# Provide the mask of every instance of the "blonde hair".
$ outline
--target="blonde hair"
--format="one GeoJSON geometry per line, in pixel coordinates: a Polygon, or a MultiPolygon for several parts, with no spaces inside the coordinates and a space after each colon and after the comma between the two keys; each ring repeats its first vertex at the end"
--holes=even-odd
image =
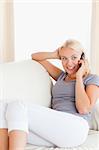
{"type": "Polygon", "coordinates": [[[68,39],[70,40],[66,40],[64,44],[60,47],[63,48],[71,48],[77,51],[84,52],[84,48],[83,47],[79,41],[72,39],[68,39]]]}

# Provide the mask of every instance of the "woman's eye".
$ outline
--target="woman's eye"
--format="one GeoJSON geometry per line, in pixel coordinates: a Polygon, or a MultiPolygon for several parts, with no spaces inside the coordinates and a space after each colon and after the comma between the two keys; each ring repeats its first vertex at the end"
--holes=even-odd
{"type": "Polygon", "coordinates": [[[74,60],[78,57],[73,56],[75,57],[72,57],[72,60],[74,60]]]}
{"type": "Polygon", "coordinates": [[[67,60],[67,58],[65,57],[61,57],[61,60],[67,60]]]}

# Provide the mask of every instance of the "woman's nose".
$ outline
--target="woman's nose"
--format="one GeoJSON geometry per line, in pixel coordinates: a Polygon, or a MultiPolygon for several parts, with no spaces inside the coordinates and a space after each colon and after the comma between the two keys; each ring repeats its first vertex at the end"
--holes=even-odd
{"type": "Polygon", "coordinates": [[[68,59],[67,61],[67,65],[72,65],[73,64],[72,60],[68,59]]]}

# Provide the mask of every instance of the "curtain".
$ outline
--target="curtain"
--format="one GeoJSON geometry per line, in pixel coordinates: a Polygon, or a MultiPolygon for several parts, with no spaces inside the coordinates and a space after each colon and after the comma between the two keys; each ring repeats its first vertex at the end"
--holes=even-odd
{"type": "Polygon", "coordinates": [[[13,15],[14,17],[13,12],[13,1],[11,0],[0,0],[0,63],[11,61],[15,60],[14,59],[14,22],[13,15]]]}
{"type": "Polygon", "coordinates": [[[92,7],[92,29],[91,34],[92,32],[91,37],[91,62],[92,70],[93,72],[98,74],[99,76],[99,2],[97,0],[93,0],[92,7]]]}

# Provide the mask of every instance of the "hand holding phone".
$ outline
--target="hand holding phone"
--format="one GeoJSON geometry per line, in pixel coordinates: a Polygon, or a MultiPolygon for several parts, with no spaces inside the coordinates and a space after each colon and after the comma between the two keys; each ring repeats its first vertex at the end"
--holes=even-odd
{"type": "Polygon", "coordinates": [[[88,74],[89,72],[89,67],[88,62],[85,58],[85,54],[83,52],[79,61],[79,68],[77,72],[76,73],[77,78],[78,76],[82,77],[88,74]]]}

